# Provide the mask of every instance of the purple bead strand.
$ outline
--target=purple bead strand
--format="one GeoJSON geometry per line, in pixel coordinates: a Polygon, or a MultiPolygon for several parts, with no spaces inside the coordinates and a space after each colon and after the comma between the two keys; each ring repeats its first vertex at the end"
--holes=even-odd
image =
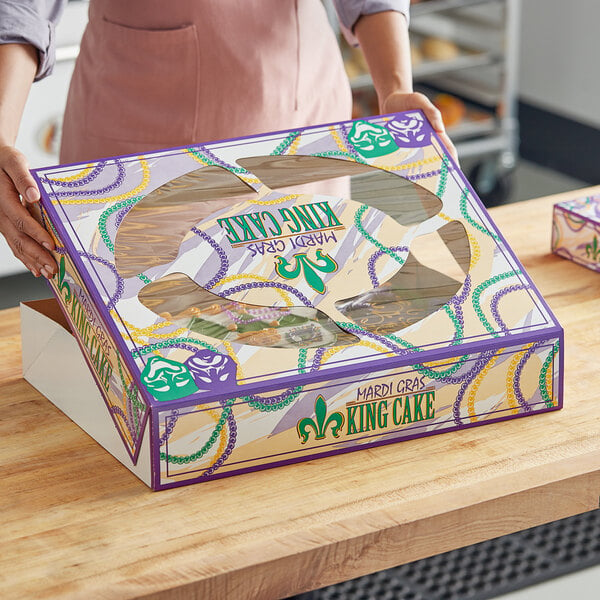
{"type": "Polygon", "coordinates": [[[191,230],[205,241],[208,242],[218,255],[220,260],[220,265],[219,269],[215,275],[204,287],[207,289],[213,288],[221,279],[225,277],[229,266],[227,254],[224,251],[211,237],[196,227],[192,227],[191,230]]]}
{"type": "Polygon", "coordinates": [[[515,396],[520,406],[527,412],[531,412],[531,407],[524,397],[520,386],[522,372],[525,365],[534,352],[541,346],[548,342],[542,341],[535,344],[524,353],[515,370],[514,379],[514,388],[515,396]]]}
{"type": "MultiPolygon", "coordinates": [[[[378,258],[387,253],[382,250],[376,250],[368,260],[368,273],[372,284],[374,288],[377,288],[380,284],[375,271],[375,264],[378,258]]],[[[397,246],[391,247],[388,249],[395,252],[407,252],[409,251],[408,247],[404,246],[397,246]]]]}
{"type": "Polygon", "coordinates": [[[89,190],[85,189],[81,190],[71,190],[56,192],[51,193],[55,198],[70,196],[82,196],[80,195],[90,196],[99,195],[111,192],[122,184],[125,178],[125,169],[121,161],[115,160],[115,164],[117,165],[118,173],[117,178],[110,184],[102,188],[94,190],[89,190]]]}
{"type": "Polygon", "coordinates": [[[121,223],[125,217],[134,206],[136,204],[131,204],[131,205],[123,207],[120,211],[118,211],[115,221],[115,228],[118,229],[121,223]]]}
{"type": "Polygon", "coordinates": [[[70,188],[80,187],[89,183],[95,179],[102,171],[106,165],[106,161],[100,161],[94,168],[90,174],[83,178],[70,181],[60,181],[52,180],[46,176],[44,179],[45,182],[52,186],[57,186],[61,187],[70,188]]]}
{"type": "Polygon", "coordinates": [[[344,326],[344,330],[352,332],[353,331],[359,334],[359,335],[369,337],[375,340],[381,344],[386,346],[394,352],[399,355],[405,355],[410,352],[406,349],[401,347],[395,344],[385,337],[384,337],[363,329],[357,326],[344,326]]]}
{"type": "Polygon", "coordinates": [[[506,324],[503,320],[498,310],[498,305],[500,300],[507,294],[512,292],[529,288],[529,286],[524,284],[516,284],[503,289],[498,292],[494,295],[490,304],[492,314],[494,318],[497,323],[501,328],[504,333],[508,333],[508,328],[506,324]]]}
{"type": "Polygon", "coordinates": [[[124,281],[117,271],[114,265],[105,259],[96,255],[82,251],[78,251],[78,254],[83,257],[87,258],[91,261],[95,261],[107,267],[112,272],[116,279],[116,290],[107,303],[107,309],[111,310],[111,309],[115,308],[116,304],[123,294],[124,288],[124,281]]]}
{"type": "MultiPolygon", "coordinates": [[[[229,433],[229,438],[228,443],[223,453],[214,464],[205,471],[201,476],[201,478],[207,477],[213,473],[219,468],[220,468],[230,455],[235,447],[235,445],[237,438],[237,426],[232,409],[227,417],[229,433]]],[[[224,401],[220,403],[225,409],[226,405],[224,401]]]]}
{"type": "Polygon", "coordinates": [[[242,291],[250,289],[269,288],[276,288],[284,290],[297,297],[304,305],[312,308],[313,306],[309,299],[297,290],[286,284],[282,284],[274,282],[251,282],[253,283],[242,284],[222,291],[219,295],[226,296],[242,291]]]}
{"type": "Polygon", "coordinates": [[[416,181],[433,177],[438,176],[441,174],[441,170],[435,170],[437,171],[432,171],[424,173],[420,173],[413,175],[406,175],[402,176],[402,177],[411,181],[416,181]]]}
{"type": "Polygon", "coordinates": [[[453,415],[455,423],[459,426],[463,425],[460,415],[461,404],[468,387],[485,367],[494,355],[494,351],[490,351],[482,354],[476,362],[473,368],[469,371],[468,376],[462,382],[456,399],[453,405],[453,415]]]}
{"type": "Polygon", "coordinates": [[[161,436],[159,440],[159,446],[163,446],[169,439],[174,429],[178,419],[179,413],[177,409],[173,409],[171,413],[167,420],[167,422],[164,433],[161,436]]]}
{"type": "MultiPolygon", "coordinates": [[[[449,302],[454,306],[456,319],[464,329],[464,315],[462,306],[466,300],[471,290],[471,282],[470,275],[467,275],[464,282],[462,292],[458,295],[454,296],[449,302]]],[[[454,334],[453,342],[459,342],[459,333],[457,329],[454,334]]]]}
{"type": "Polygon", "coordinates": [[[133,431],[127,415],[123,411],[120,407],[116,406],[111,406],[110,412],[119,416],[122,418],[132,439],[135,441],[137,437],[133,431]]]}

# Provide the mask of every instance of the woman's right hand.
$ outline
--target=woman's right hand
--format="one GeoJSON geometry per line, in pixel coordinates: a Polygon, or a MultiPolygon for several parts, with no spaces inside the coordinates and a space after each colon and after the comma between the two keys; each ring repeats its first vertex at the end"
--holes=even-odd
{"type": "Polygon", "coordinates": [[[29,206],[39,201],[40,194],[35,181],[29,172],[25,156],[13,146],[0,146],[0,231],[6,239],[14,255],[37,277],[41,275],[49,279],[57,272],[57,265],[51,253],[55,248],[51,235],[30,215],[29,206]]]}

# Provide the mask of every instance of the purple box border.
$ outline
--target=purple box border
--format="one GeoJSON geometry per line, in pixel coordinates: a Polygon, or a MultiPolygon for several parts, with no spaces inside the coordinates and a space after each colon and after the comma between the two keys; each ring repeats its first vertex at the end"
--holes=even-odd
{"type": "MultiPolygon", "coordinates": [[[[486,230],[490,231],[490,224],[493,231],[497,234],[502,246],[500,249],[514,269],[521,271],[516,276],[520,278],[522,276],[528,285],[527,293],[529,294],[534,305],[538,302],[544,307],[547,314],[554,322],[553,324],[557,324],[557,321],[535,286],[524,270],[521,264],[518,260],[493,222],[477,195],[464,176],[456,176],[460,171],[457,164],[451,158],[445,155],[450,160],[453,167],[450,171],[453,178],[457,184],[460,183],[467,185],[475,202],[474,208],[479,208],[479,213],[476,212],[477,216],[486,223],[486,230]],[[532,296],[532,289],[537,292],[537,299],[532,296]],[[480,213],[483,211],[483,219],[480,213]]],[[[227,391],[219,394],[213,394],[208,399],[206,393],[200,393],[192,395],[180,400],[171,401],[170,405],[175,406],[179,406],[183,403],[191,403],[195,404],[209,401],[217,397],[226,397],[231,395],[232,390],[227,391]]],[[[269,385],[264,380],[256,382],[249,382],[244,385],[248,393],[262,393],[268,390],[269,385]]],[[[93,288],[95,300],[103,312],[105,309],[104,302],[98,302],[99,294],[96,294],[96,287],[93,281],[90,281],[85,270],[81,270],[81,274],[82,278],[91,290],[93,288]]],[[[380,368],[385,369],[388,360],[392,360],[397,357],[388,357],[374,356],[365,360],[374,365],[384,365],[380,368]]],[[[239,138],[233,138],[229,140],[219,140],[215,142],[211,142],[201,145],[203,146],[219,144],[224,145],[233,141],[248,140],[254,141],[257,136],[252,135],[239,138]]],[[[447,346],[424,351],[417,355],[425,362],[438,359],[429,358],[429,352],[436,356],[438,351],[443,351],[447,346]]],[[[289,385],[296,385],[291,378],[298,378],[298,374],[294,373],[287,375],[280,375],[284,372],[276,372],[269,374],[272,376],[279,376],[280,380],[289,381],[289,385]]],[[[546,315],[542,315],[546,323],[537,325],[540,329],[522,335],[531,335],[540,331],[547,331],[548,322],[546,315]]],[[[337,369],[356,368],[356,365],[340,365],[329,368],[330,373],[336,372],[337,369]]],[[[145,395],[146,400],[150,406],[161,406],[161,403],[157,401],[149,395],[145,395]]],[[[270,137],[276,137],[284,133],[288,133],[296,129],[291,129],[280,132],[269,132],[263,135],[270,137]]],[[[186,149],[190,147],[190,144],[173,149],[157,150],[163,155],[171,150],[186,149]]],[[[317,125],[303,128],[303,131],[314,129],[324,129],[328,125],[317,125]]],[[[434,136],[438,143],[443,148],[441,141],[429,125],[429,130],[434,136]]],[[[386,115],[381,115],[371,119],[377,121],[385,120],[386,115]]],[[[118,158],[133,157],[137,158],[139,153],[119,156],[118,158]]],[[[121,353],[129,359],[129,351],[124,353],[121,348],[121,353]]],[[[129,368],[137,374],[138,368],[136,364],[134,369],[129,368]]],[[[304,382],[308,374],[301,375],[304,382]]],[[[105,322],[112,323],[111,319],[105,318],[105,322]]],[[[421,111],[407,111],[411,113],[418,112],[424,116],[421,111]]],[[[349,121],[333,123],[335,124],[348,123],[349,121]]],[[[73,163],[80,166],[88,163],[73,163]]],[[[145,390],[140,380],[140,389],[145,390]]],[[[40,170],[47,171],[51,170],[51,167],[40,170]]],[[[109,328],[114,337],[114,332],[112,327],[109,328]]],[[[480,344],[485,343],[476,341],[472,343],[480,344]]],[[[95,270],[95,266],[91,263],[91,268],[95,270]]],[[[73,232],[74,236],[78,239],[76,232],[73,232]]],[[[111,157],[104,160],[109,160],[117,157],[111,157]]],[[[101,280],[96,271],[96,277],[101,280]]],[[[407,350],[406,354],[410,354],[411,351],[407,350]]],[[[468,347],[466,343],[462,347],[468,347]]],[[[69,245],[74,250],[74,246],[69,245]]],[[[324,379],[328,378],[324,375],[324,379]]],[[[83,245],[81,245],[84,252],[83,245]]],[[[353,359],[346,359],[349,361],[353,359]]]]}
{"type": "MultiPolygon", "coordinates": [[[[498,236],[504,247],[499,249],[505,254],[509,256],[520,272],[517,277],[523,276],[529,287],[537,292],[538,300],[545,309],[549,317],[553,320],[553,324],[557,324],[558,322],[539,292],[508,245],[505,239],[495,225],[472,187],[463,174],[459,178],[461,183],[465,184],[468,188],[475,202],[475,206],[479,208],[483,213],[485,218],[483,220],[486,224],[486,229],[490,230],[489,225],[498,236]]],[[[270,137],[274,137],[297,130],[297,128],[274,132],[268,132],[264,134],[260,134],[210,142],[195,146],[198,147],[218,144],[220,145],[242,140],[253,140],[262,135],[270,137]]],[[[82,269],[80,274],[92,294],[101,312],[105,311],[106,308],[103,301],[98,302],[99,294],[96,293],[96,287],[93,281],[89,281],[86,270],[82,269]]],[[[423,112],[419,110],[407,111],[408,112],[421,114],[432,135],[442,149],[444,148],[443,144],[438,136],[428,122],[423,112]]],[[[244,385],[247,389],[249,393],[260,393],[264,391],[262,387],[263,382],[250,382],[244,385]],[[255,390],[253,386],[260,386],[255,390]]],[[[458,182],[456,174],[460,169],[454,160],[446,154],[440,154],[447,158],[451,163],[453,168],[448,170],[457,184],[458,182]]],[[[192,395],[182,400],[192,403],[202,403],[204,396],[204,401],[207,401],[205,392],[200,394],[192,395]]],[[[323,129],[330,125],[337,125],[352,122],[350,121],[343,121],[326,124],[322,124],[300,128],[304,131],[308,131],[312,129],[323,129]]],[[[174,150],[188,149],[194,145],[185,145],[173,148],[154,151],[162,154],[174,150]]],[[[120,353],[126,356],[130,370],[137,372],[138,368],[134,361],[129,364],[129,351],[120,353]],[[135,369],[131,369],[131,364],[135,365],[135,369]]],[[[145,394],[145,398],[150,406],[160,406],[160,403],[153,398],[149,394],[145,394]]],[[[379,121],[385,121],[387,117],[393,117],[397,113],[393,113],[386,115],[377,115],[370,120],[379,121]]],[[[431,350],[426,350],[418,356],[425,357],[422,362],[433,360],[427,357],[428,352],[436,352],[444,347],[431,350]]],[[[109,157],[102,160],[109,160],[117,158],[138,157],[141,153],[134,153],[115,157],[109,157]]],[[[371,362],[379,364],[389,358],[376,356],[368,359],[371,362]]],[[[32,171],[38,180],[37,171],[49,171],[54,167],[46,167],[48,168],[39,169],[32,171]]],[[[88,163],[72,163],[69,165],[57,165],[58,167],[71,166],[81,166],[88,163]]],[[[530,296],[534,304],[536,304],[536,299],[532,297],[531,289],[526,290],[530,296]]],[[[346,367],[342,365],[338,367],[332,367],[329,372],[335,372],[336,369],[346,367]]],[[[282,377],[293,377],[298,378],[297,373],[282,377]]],[[[75,250],[74,246],[70,244],[66,244],[71,250],[75,250]]],[[[112,326],[108,328],[114,336],[115,332],[112,326]]],[[[104,321],[111,323],[111,319],[105,317],[104,321]]],[[[280,373],[273,373],[270,375],[280,375],[280,373]]],[[[82,252],[86,252],[82,244],[82,252]]],[[[145,155],[153,153],[146,151],[145,155]]],[[[142,384],[139,387],[145,391],[142,384]]],[[[81,267],[82,263],[78,260],[80,264],[77,266],[81,267]]],[[[100,279],[96,272],[96,276],[100,282],[100,279]]],[[[537,327],[544,327],[540,323],[537,327]]],[[[49,198],[47,203],[52,204],[49,198]]],[[[78,239],[76,232],[74,232],[75,237],[78,239]]],[[[305,374],[301,377],[304,379],[307,374],[305,374]]],[[[171,401],[172,404],[180,401],[171,401]]],[[[547,320],[545,326],[549,325],[547,320]]],[[[215,396],[212,394],[210,400],[215,396]]],[[[92,268],[96,269],[92,263],[92,268]]],[[[385,368],[385,362],[382,368],[385,368]]],[[[54,215],[58,214],[54,211],[54,215]]],[[[481,218],[481,214],[477,215],[481,218]]]]}

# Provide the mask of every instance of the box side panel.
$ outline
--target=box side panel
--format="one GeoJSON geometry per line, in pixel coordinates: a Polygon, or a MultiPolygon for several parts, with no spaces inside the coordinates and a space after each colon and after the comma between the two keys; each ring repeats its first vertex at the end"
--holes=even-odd
{"type": "Polygon", "coordinates": [[[24,378],[66,415],[145,483],[151,486],[150,455],[149,441],[150,437],[148,421],[141,433],[141,449],[137,463],[133,464],[106,409],[104,401],[90,372],[74,337],[60,325],[44,314],[26,305],[21,305],[23,369],[24,378]]]}
{"type": "Polygon", "coordinates": [[[503,347],[432,363],[419,364],[397,369],[324,382],[315,385],[283,389],[266,397],[250,396],[233,398],[220,403],[157,411],[159,441],[160,487],[168,487],[349,451],[557,409],[561,407],[560,342],[557,336],[512,347],[503,347]]]}
{"type": "Polygon", "coordinates": [[[69,256],[55,229],[51,227],[47,214],[42,208],[42,218],[45,225],[55,239],[57,250],[56,260],[59,266],[59,273],[50,281],[50,285],[81,348],[84,357],[101,394],[118,433],[129,455],[135,464],[140,450],[145,423],[149,414],[149,410],[127,366],[90,297],[87,287],[69,256]]]}
{"type": "Polygon", "coordinates": [[[596,222],[556,206],[553,212],[552,243],[552,251],[558,255],[591,269],[600,272],[600,220],[596,222]]]}

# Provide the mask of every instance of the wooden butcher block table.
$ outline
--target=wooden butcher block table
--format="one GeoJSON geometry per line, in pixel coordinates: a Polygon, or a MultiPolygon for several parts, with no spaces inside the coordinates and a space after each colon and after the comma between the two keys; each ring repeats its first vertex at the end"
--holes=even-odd
{"type": "Polygon", "coordinates": [[[554,256],[549,252],[552,206],[556,201],[600,192],[600,187],[492,209],[492,215],[566,330],[566,361],[564,410],[549,413],[160,492],[151,491],[22,379],[18,308],[0,312],[0,549],[0,596],[6,598],[114,599],[129,598],[176,599],[267,599],[281,598],[597,508],[600,492],[600,274],[554,256]]]}

